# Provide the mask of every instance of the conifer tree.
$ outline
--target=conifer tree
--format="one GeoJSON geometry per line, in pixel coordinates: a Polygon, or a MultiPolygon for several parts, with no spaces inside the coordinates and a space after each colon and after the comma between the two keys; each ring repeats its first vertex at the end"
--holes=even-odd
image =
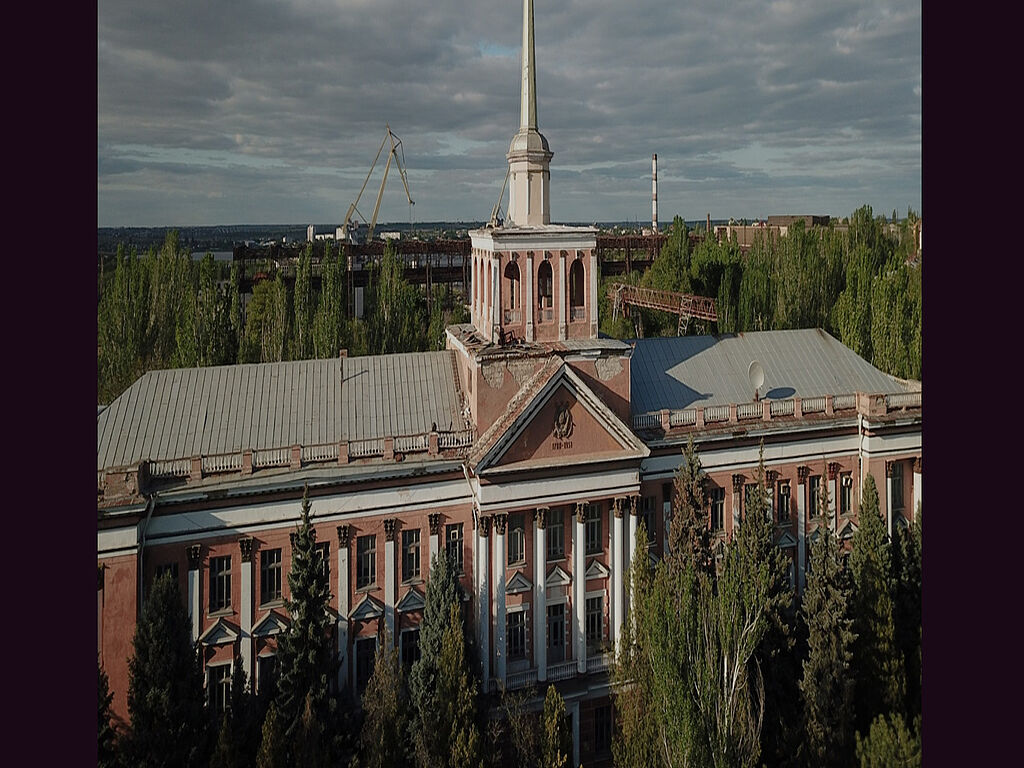
{"type": "Polygon", "coordinates": [[[331,619],[327,612],[330,596],[327,580],[316,547],[316,532],[310,520],[311,505],[307,487],[304,491],[300,522],[293,538],[291,567],[288,576],[290,596],[285,602],[291,618],[290,627],[278,637],[277,707],[284,734],[289,742],[298,738],[308,694],[314,718],[325,719],[329,716],[328,682],[334,666],[329,634],[331,619]]]}
{"type": "Polygon", "coordinates": [[[256,757],[253,721],[253,704],[244,669],[239,645],[235,645],[234,657],[230,686],[230,699],[221,720],[219,733],[210,764],[221,768],[244,768],[254,763],[256,757]]]}
{"type": "Polygon", "coordinates": [[[112,717],[110,706],[114,695],[109,689],[109,679],[102,666],[98,663],[98,767],[103,768],[113,768],[117,763],[116,743],[117,739],[117,734],[112,722],[112,717]]]}
{"type": "Polygon", "coordinates": [[[385,624],[377,646],[374,669],[363,695],[363,708],[365,717],[360,737],[362,758],[360,765],[376,768],[399,768],[407,764],[410,757],[406,737],[408,725],[408,694],[397,648],[391,647],[390,635],[385,624]]]}
{"type": "Polygon", "coordinates": [[[812,566],[807,582],[802,608],[808,629],[808,655],[804,662],[800,689],[803,701],[807,756],[810,764],[827,767],[849,766],[853,746],[854,708],[853,645],[854,640],[851,599],[852,593],[849,572],[845,567],[838,543],[823,515],[818,526],[819,538],[811,547],[812,566]]]}
{"type": "Polygon", "coordinates": [[[678,563],[679,558],[688,558],[698,571],[710,574],[714,572],[714,559],[712,554],[710,529],[708,522],[704,485],[706,478],[691,435],[683,452],[684,460],[674,478],[674,493],[669,538],[669,563],[678,563]]]}
{"type": "Polygon", "coordinates": [[[540,768],[568,768],[572,753],[572,736],[569,725],[564,700],[553,684],[549,684],[545,698],[543,713],[543,731],[541,737],[541,755],[540,768]]]}
{"type": "Polygon", "coordinates": [[[921,539],[921,504],[918,505],[914,520],[907,529],[898,528],[897,543],[893,548],[895,584],[894,607],[894,618],[896,641],[906,672],[906,702],[902,712],[908,721],[921,714],[921,608],[922,604],[921,539]]]}
{"type": "Polygon", "coordinates": [[[287,747],[283,730],[283,726],[276,703],[272,701],[269,706],[261,730],[261,740],[256,762],[257,768],[288,768],[287,747]]]}
{"type": "Polygon", "coordinates": [[[459,605],[452,605],[442,639],[437,693],[439,740],[441,760],[433,765],[447,765],[451,768],[478,768],[482,766],[480,733],[477,724],[476,700],[474,680],[469,672],[466,656],[461,611],[459,605]]]}
{"type": "Polygon", "coordinates": [[[920,718],[915,719],[913,729],[909,728],[901,715],[897,714],[890,717],[880,713],[872,722],[867,736],[863,739],[858,732],[856,740],[856,758],[861,768],[891,768],[895,766],[902,768],[919,768],[921,764],[921,741],[920,718]]]}
{"type": "Polygon", "coordinates": [[[143,768],[168,766],[200,766],[208,757],[209,742],[202,669],[191,639],[191,625],[176,582],[166,573],[155,580],[137,623],[129,666],[128,708],[131,724],[123,744],[125,758],[131,765],[143,768]]]}
{"type": "Polygon", "coordinates": [[[854,648],[856,691],[856,719],[859,732],[864,733],[877,715],[900,711],[904,704],[905,680],[903,661],[896,645],[893,615],[891,551],[890,544],[879,509],[877,487],[870,472],[865,479],[859,517],[859,527],[853,539],[850,562],[853,579],[854,630],[857,635],[854,648]]]}

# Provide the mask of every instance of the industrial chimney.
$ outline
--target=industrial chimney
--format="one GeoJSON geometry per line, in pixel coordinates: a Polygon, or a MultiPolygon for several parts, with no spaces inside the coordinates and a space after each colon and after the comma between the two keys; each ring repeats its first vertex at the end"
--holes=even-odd
{"type": "Polygon", "coordinates": [[[657,190],[657,153],[652,154],[652,229],[654,233],[658,233],[658,213],[657,190]]]}

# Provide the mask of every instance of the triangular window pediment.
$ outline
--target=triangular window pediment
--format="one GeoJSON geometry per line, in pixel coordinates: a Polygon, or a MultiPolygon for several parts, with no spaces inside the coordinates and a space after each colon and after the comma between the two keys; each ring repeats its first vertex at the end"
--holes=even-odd
{"type": "Polygon", "coordinates": [[[592,579],[607,578],[610,574],[609,568],[600,561],[594,558],[590,563],[585,572],[586,579],[592,579]]]}
{"type": "Polygon", "coordinates": [[[841,530],[838,536],[839,539],[844,540],[850,539],[854,536],[858,529],[858,527],[852,521],[848,521],[844,527],[841,530]]]}
{"type": "Polygon", "coordinates": [[[808,535],[808,540],[813,544],[817,542],[821,535],[820,531],[817,527],[808,535]]]}
{"type": "Polygon", "coordinates": [[[285,617],[271,609],[254,627],[251,634],[255,637],[267,637],[281,633],[286,631],[289,625],[289,620],[285,617]]]}
{"type": "Polygon", "coordinates": [[[396,606],[396,610],[400,612],[407,612],[421,610],[425,607],[425,598],[417,589],[413,588],[406,593],[396,606]]]}
{"type": "Polygon", "coordinates": [[[559,566],[555,566],[546,576],[545,580],[545,584],[547,588],[566,586],[570,585],[572,581],[571,576],[563,569],[559,566]]]}
{"type": "Polygon", "coordinates": [[[356,608],[350,614],[349,619],[355,621],[367,621],[379,618],[384,614],[384,607],[380,602],[369,595],[366,595],[356,608]]]}
{"type": "Polygon", "coordinates": [[[777,541],[777,546],[781,548],[791,548],[796,546],[797,542],[796,540],[789,531],[785,531],[777,541]]]}
{"type": "Polygon", "coordinates": [[[648,560],[650,568],[655,568],[660,561],[660,559],[654,552],[648,552],[648,560]]]}
{"type": "Polygon", "coordinates": [[[517,571],[508,581],[506,585],[506,594],[514,594],[532,591],[532,582],[524,576],[522,572],[517,571]]]}
{"type": "Polygon", "coordinates": [[[219,619],[200,636],[199,641],[202,645],[221,645],[231,643],[238,639],[239,635],[239,629],[222,618],[219,619]]]}

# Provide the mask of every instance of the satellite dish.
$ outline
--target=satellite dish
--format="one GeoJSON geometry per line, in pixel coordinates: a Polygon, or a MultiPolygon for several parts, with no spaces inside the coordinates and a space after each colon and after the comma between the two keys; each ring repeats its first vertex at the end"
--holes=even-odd
{"type": "Polygon", "coordinates": [[[756,360],[751,362],[748,368],[748,378],[751,386],[754,390],[755,395],[754,400],[758,402],[759,396],[758,391],[764,383],[764,370],[760,363],[756,360]]]}

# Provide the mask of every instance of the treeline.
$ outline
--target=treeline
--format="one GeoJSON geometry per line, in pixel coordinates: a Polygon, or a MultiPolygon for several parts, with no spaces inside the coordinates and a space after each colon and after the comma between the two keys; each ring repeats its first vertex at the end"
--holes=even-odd
{"type": "Polygon", "coordinates": [[[147,370],[334,357],[344,348],[354,355],[443,349],[445,325],[469,319],[462,302],[446,295],[444,286],[435,288],[431,310],[427,311],[424,292],[404,280],[402,261],[389,246],[379,264],[372,265],[364,299],[364,321],[349,315],[345,293],[346,256],[330,241],[321,260],[320,290],[313,288],[313,244],[307,246],[297,265],[295,281],[291,285],[271,266],[268,278],[257,282],[247,302],[241,293],[239,264],[222,265],[209,254],[197,263],[172,230],[161,247],[140,256],[135,249],[119,247],[112,276],[101,276],[98,312],[98,402],[109,403],[147,370]]]}
{"type": "Polygon", "coordinates": [[[104,670],[99,667],[98,762],[103,767],[169,766],[222,768],[347,767],[493,768],[513,764],[529,768],[568,768],[572,747],[570,727],[563,698],[550,685],[541,716],[526,712],[525,703],[534,693],[483,695],[475,671],[478,652],[468,629],[455,568],[443,548],[434,559],[426,586],[417,657],[409,667],[401,662],[381,619],[374,668],[361,697],[334,690],[338,662],[332,640],[328,577],[320,563],[307,495],[303,497],[300,523],[293,538],[292,565],[288,575],[290,627],[279,635],[274,677],[254,694],[237,652],[223,707],[204,694],[200,647],[191,643],[191,625],[177,583],[167,573],[154,581],[138,620],[129,666],[128,721],[120,730],[114,726],[110,710],[111,695],[104,670]]]}
{"type": "MultiPolygon", "coordinates": [[[[909,529],[899,528],[894,541],[886,533],[873,476],[866,476],[857,530],[847,551],[822,517],[811,549],[805,594],[796,600],[788,575],[788,560],[776,544],[763,463],[757,468],[757,490],[745,505],[743,522],[722,553],[713,541],[707,525],[703,472],[691,440],[675,482],[669,551],[653,570],[648,563],[645,534],[640,533],[628,580],[632,603],[613,670],[618,726],[612,739],[616,765],[745,767],[908,766],[921,764],[921,507],[909,529]]],[[[829,508],[826,488],[819,509],[829,508]]]]}
{"type": "MultiPolygon", "coordinates": [[[[685,222],[677,215],[660,253],[647,272],[632,279],[645,287],[692,293],[717,299],[718,330],[723,333],[822,327],[881,370],[902,378],[921,379],[921,261],[909,262],[916,250],[913,227],[918,218],[912,210],[900,224],[901,235],[892,235],[885,217],[874,217],[869,205],[854,211],[845,230],[834,227],[805,229],[802,221],[790,226],[785,237],[765,236],[756,240],[746,255],[734,239],[720,243],[712,236],[692,245],[685,222]]],[[[606,285],[624,278],[608,278],[602,286],[600,300],[601,331],[619,339],[635,336],[636,326],[621,316],[613,323],[606,285]]],[[[660,311],[630,309],[639,315],[645,336],[676,335],[676,317],[660,311]]]]}

